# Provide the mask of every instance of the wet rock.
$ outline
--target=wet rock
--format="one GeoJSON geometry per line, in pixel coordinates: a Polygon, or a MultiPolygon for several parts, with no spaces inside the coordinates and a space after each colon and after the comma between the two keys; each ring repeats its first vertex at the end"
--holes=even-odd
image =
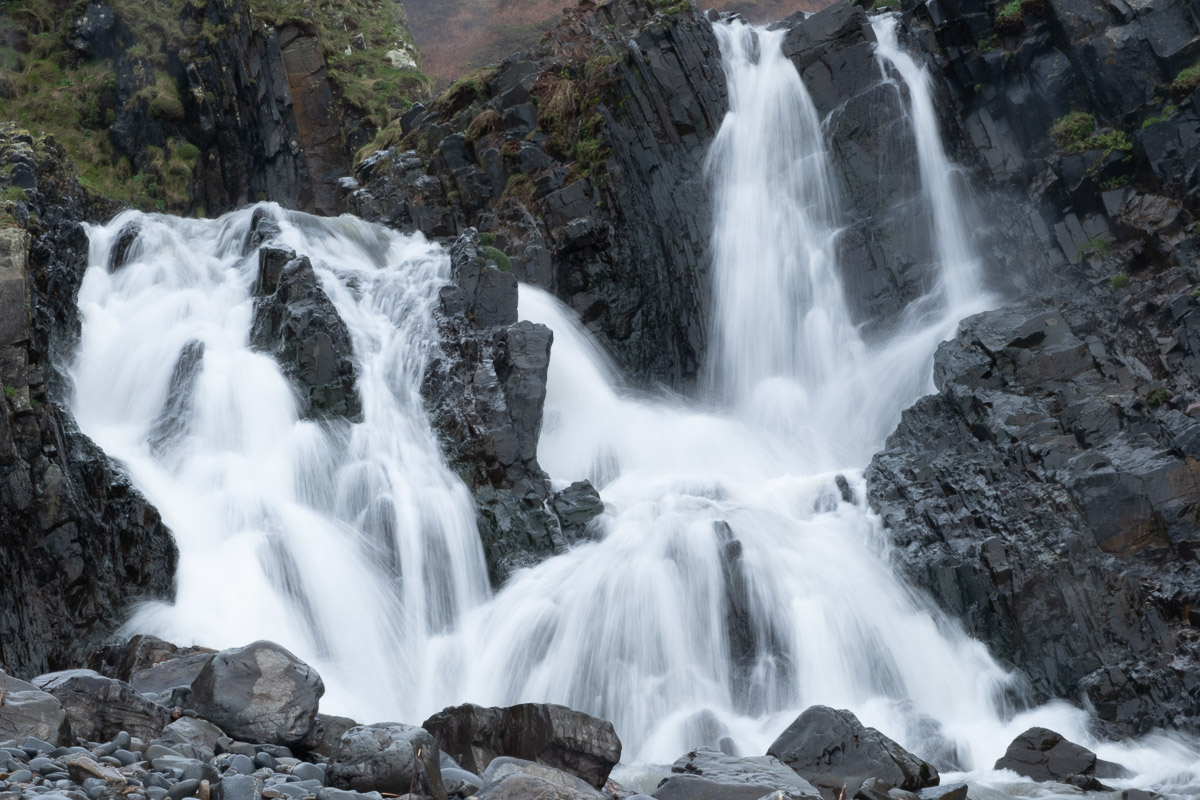
{"type": "Polygon", "coordinates": [[[169,722],[170,716],[167,709],[141,696],[128,683],[103,676],[91,670],[79,669],[46,674],[34,679],[34,685],[55,697],[62,705],[71,721],[72,732],[77,737],[92,741],[108,741],[123,731],[147,740],[155,738],[169,722]]]}
{"type": "Polygon", "coordinates": [[[4,702],[0,706],[0,740],[24,740],[27,736],[63,745],[68,744],[72,739],[69,719],[61,703],[53,696],[40,690],[32,684],[22,681],[0,669],[0,684],[4,689],[4,702]]]}
{"type": "Polygon", "coordinates": [[[826,798],[834,797],[845,785],[852,796],[864,780],[871,777],[880,778],[901,789],[913,791],[938,784],[940,778],[936,769],[875,729],[863,726],[851,712],[814,705],[801,714],[768,748],[768,754],[777,758],[820,790],[826,798]]]}
{"type": "Polygon", "coordinates": [[[66,361],[57,355],[73,352],[78,326],[76,296],[88,258],[89,243],[80,223],[97,208],[77,184],[74,167],[57,143],[35,138],[11,125],[0,125],[0,192],[19,177],[17,165],[37,188],[18,205],[29,231],[11,227],[0,230],[0,380],[6,391],[0,402],[0,587],[0,664],[24,677],[82,664],[125,619],[131,601],[170,597],[177,553],[171,536],[150,504],[133,488],[120,467],[79,431],[69,412],[69,385],[61,371],[66,361]]]}
{"type": "Polygon", "coordinates": [[[203,719],[183,717],[166,726],[158,737],[153,743],[166,745],[178,751],[182,754],[203,761],[212,760],[219,741],[225,734],[219,727],[203,719]]]}
{"type": "Polygon", "coordinates": [[[554,494],[552,504],[560,523],[563,535],[569,543],[599,538],[591,529],[591,524],[604,510],[604,504],[595,488],[587,480],[576,482],[554,494]]]}
{"type": "Polygon", "coordinates": [[[324,692],[324,684],[313,669],[276,643],[261,641],[243,647],[221,651],[203,668],[192,687],[191,707],[200,715],[233,737],[244,741],[291,746],[305,746],[313,731],[319,700],[324,692]]]}
{"type": "Polygon", "coordinates": [[[774,757],[735,757],[710,748],[697,748],[674,762],[671,769],[673,774],[662,782],[653,795],[660,800],[716,798],[761,798],[774,792],[785,792],[789,798],[819,798],[818,789],[774,757]]]}
{"type": "Polygon", "coordinates": [[[279,249],[265,248],[259,251],[260,268],[251,338],[253,346],[273,355],[297,388],[301,416],[321,418],[333,416],[356,420],[361,417],[362,407],[357,392],[357,374],[349,331],[321,286],[309,260],[279,249]]]}
{"type": "Polygon", "coordinates": [[[593,790],[587,791],[586,783],[583,788],[565,787],[546,779],[523,773],[514,773],[490,783],[476,796],[481,800],[524,800],[528,798],[538,798],[542,800],[599,800],[606,796],[593,790]]]}
{"type": "Polygon", "coordinates": [[[134,244],[141,232],[141,223],[133,220],[122,227],[118,234],[116,242],[112,246],[107,266],[109,273],[115,273],[122,269],[128,261],[134,244]]]}
{"type": "Polygon", "coordinates": [[[495,758],[505,756],[536,762],[574,775],[597,789],[603,787],[610,771],[620,761],[621,745],[611,723],[562,706],[547,704],[525,704],[504,708],[487,708],[469,704],[445,709],[424,722],[423,727],[435,737],[443,749],[468,771],[482,774],[495,758]]]}
{"type": "Polygon", "coordinates": [[[440,785],[440,769],[434,778],[423,762],[427,758],[436,765],[439,751],[437,742],[425,729],[398,723],[381,723],[376,725],[356,726],[343,734],[333,752],[327,773],[330,787],[359,792],[407,793],[412,785],[423,786],[425,792],[434,793],[433,779],[440,785]]]}
{"type": "Polygon", "coordinates": [[[492,760],[481,776],[485,790],[509,781],[503,790],[496,791],[509,797],[519,786],[532,787],[544,784],[554,787],[555,794],[572,798],[593,798],[598,799],[605,796],[579,777],[543,764],[513,757],[501,756],[492,760]],[[531,780],[510,781],[513,777],[519,777],[531,780]]]}
{"type": "Polygon", "coordinates": [[[1096,754],[1083,747],[1068,741],[1058,733],[1044,728],[1033,727],[1020,734],[1008,747],[1004,756],[996,762],[994,769],[1008,769],[1036,781],[1055,781],[1071,783],[1085,789],[1099,788],[1097,778],[1127,778],[1131,774],[1118,764],[1098,759],[1096,754]]]}

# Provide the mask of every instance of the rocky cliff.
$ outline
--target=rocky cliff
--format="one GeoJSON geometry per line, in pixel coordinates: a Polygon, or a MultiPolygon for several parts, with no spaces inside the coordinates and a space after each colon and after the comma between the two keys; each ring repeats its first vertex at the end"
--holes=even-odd
{"type": "Polygon", "coordinates": [[[0,9],[0,62],[6,67],[0,90],[6,115],[33,129],[54,133],[80,165],[81,178],[91,191],[143,209],[214,215],[266,197],[288,206],[323,214],[335,211],[337,181],[349,174],[354,153],[427,86],[400,9],[388,2],[302,4],[282,0],[253,6],[241,0],[225,0],[196,4],[162,0],[120,0],[49,4],[19,0],[0,9]]]}
{"type": "Polygon", "coordinates": [[[694,380],[705,356],[709,201],[703,178],[703,158],[725,112],[725,96],[718,47],[708,22],[687,3],[617,1],[598,5],[587,1],[568,11],[541,47],[461,80],[430,105],[414,107],[391,134],[390,147],[365,159],[356,170],[359,187],[346,195],[346,210],[395,227],[420,230],[431,236],[451,237],[468,227],[478,228],[486,245],[498,249],[518,280],[549,290],[575,309],[636,382],[686,386],[694,380]]]}
{"type": "Polygon", "coordinates": [[[76,294],[87,262],[88,240],[79,222],[90,209],[61,147],[9,125],[0,126],[0,335],[0,380],[4,395],[0,411],[0,664],[22,675],[79,665],[125,617],[131,602],[169,596],[177,551],[156,510],[132,487],[120,468],[80,431],[65,406],[70,390],[62,371],[67,366],[78,329],[76,294]]]}
{"type": "Polygon", "coordinates": [[[966,322],[957,337],[940,348],[935,375],[939,392],[912,407],[867,472],[871,499],[895,537],[897,565],[996,654],[1028,675],[1035,697],[1068,696],[1092,706],[1116,733],[1127,735],[1158,725],[1200,729],[1200,684],[1195,673],[1200,649],[1197,452],[1191,442],[1198,425],[1196,338],[1200,273],[1195,164],[1200,157],[1199,95],[1188,71],[1200,55],[1196,5],[1168,0],[1130,5],[1071,0],[1001,4],[933,1],[904,13],[910,34],[942,76],[963,136],[949,138],[960,159],[971,167],[989,213],[983,241],[1015,300],[966,322]]]}

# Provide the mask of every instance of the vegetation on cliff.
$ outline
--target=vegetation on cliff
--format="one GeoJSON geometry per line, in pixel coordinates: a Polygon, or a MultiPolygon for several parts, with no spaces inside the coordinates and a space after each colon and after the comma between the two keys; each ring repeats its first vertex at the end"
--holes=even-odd
{"type": "MultiPolygon", "coordinates": [[[[204,213],[193,189],[198,163],[216,143],[197,113],[220,104],[220,85],[198,88],[190,71],[193,60],[217,52],[229,26],[226,20],[237,18],[241,0],[186,3],[181,0],[110,0],[106,4],[84,0],[13,0],[0,7],[0,116],[37,132],[54,135],[77,164],[81,181],[90,192],[145,210],[204,213]],[[148,144],[138,133],[147,123],[163,131],[148,144]]],[[[429,81],[421,70],[402,7],[391,0],[323,0],[314,4],[293,0],[263,0],[248,11],[253,24],[280,27],[294,22],[318,38],[336,103],[335,112],[349,140],[366,141],[429,89],[429,81]]]]}

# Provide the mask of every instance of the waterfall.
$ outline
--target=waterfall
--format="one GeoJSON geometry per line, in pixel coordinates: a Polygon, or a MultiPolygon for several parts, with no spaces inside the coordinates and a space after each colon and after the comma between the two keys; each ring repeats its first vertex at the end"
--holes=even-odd
{"type": "Polygon", "coordinates": [[[487,577],[468,491],[445,467],[417,394],[428,349],[437,341],[430,309],[449,272],[449,256],[439,247],[346,217],[329,221],[264,206],[280,225],[279,243],[309,256],[323,286],[352,334],[363,404],[362,423],[326,425],[299,419],[293,392],[275,360],[249,347],[258,252],[242,253],[253,208],[207,222],[125,212],[106,226],[90,228],[90,262],[78,296],[83,328],[74,368],[75,414],[84,430],[127,468],[174,534],[181,553],[174,602],[143,605],[127,627],[183,643],[236,647],[260,637],[280,641],[319,669],[329,688],[325,705],[364,717],[405,710],[410,689],[394,678],[423,672],[421,644],[448,627],[487,595],[487,577]],[[181,423],[155,437],[156,422],[172,399],[172,375],[185,352],[203,352],[181,423]],[[104,269],[118,232],[131,221],[142,225],[125,265],[113,274],[104,269]]]}
{"type": "Polygon", "coordinates": [[[625,745],[625,762],[667,763],[698,744],[758,755],[801,710],[816,702],[848,709],[912,749],[987,782],[989,767],[1021,729],[1041,723],[1159,780],[1194,752],[1167,738],[1121,748],[1094,742],[1085,712],[1060,703],[1020,713],[1004,705],[1020,682],[890,570],[886,534],[866,503],[862,469],[911,402],[932,388],[932,353],[962,317],[987,303],[937,128],[924,72],[895,46],[894,30],[879,21],[881,77],[907,92],[924,197],[934,223],[936,286],[884,341],[865,341],[845,301],[836,254],[840,213],[820,120],[795,69],[781,53],[782,34],[735,23],[716,25],[732,102],[706,165],[715,190],[713,350],[704,397],[694,400],[634,397],[622,390],[616,369],[569,311],[544,291],[521,287],[520,314],[555,330],[539,459],[556,484],[589,478],[605,500],[600,537],[517,574],[491,596],[469,494],[445,466],[418,394],[426,359],[437,338],[430,311],[450,271],[445,251],[433,244],[344,217],[330,221],[260,205],[281,227],[276,242],[306,255],[352,335],[364,412],[360,423],[302,420],[280,366],[249,346],[257,254],[243,251],[253,209],[202,222],[129,212],[90,230],[90,265],[78,298],[83,324],[74,367],[74,412],[84,430],[124,465],[176,535],[181,555],[175,600],[142,606],[127,627],[181,642],[230,647],[261,637],[277,640],[317,667],[330,687],[322,708],[369,722],[392,718],[415,723],[448,704],[559,702],[612,720],[625,745]],[[133,220],[142,226],[125,266],[113,274],[104,268],[121,228],[133,220]],[[194,380],[184,400],[172,394],[176,365],[202,350],[194,380]],[[168,406],[178,424],[158,424],[168,406]]]}

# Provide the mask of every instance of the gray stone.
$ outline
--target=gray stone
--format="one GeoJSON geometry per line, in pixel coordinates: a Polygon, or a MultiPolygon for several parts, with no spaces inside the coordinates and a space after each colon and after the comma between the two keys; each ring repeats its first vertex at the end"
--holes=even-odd
{"type": "Polygon", "coordinates": [[[312,733],[324,684],[313,669],[276,643],[261,641],[243,647],[221,651],[203,669],[193,684],[192,707],[202,717],[210,721],[234,738],[250,742],[305,746],[312,733]]]}
{"type": "Polygon", "coordinates": [[[540,763],[571,773],[596,788],[602,788],[611,770],[620,759],[621,745],[611,723],[565,707],[551,704],[525,704],[504,708],[486,708],[469,704],[445,709],[427,720],[423,725],[465,769],[481,774],[496,756],[510,756],[540,763]]]}
{"type": "Polygon", "coordinates": [[[125,682],[103,676],[91,670],[71,670],[38,676],[34,684],[52,695],[61,702],[69,717],[74,735],[90,741],[108,741],[124,731],[145,739],[151,739],[157,736],[169,721],[169,712],[161,706],[143,697],[125,682]]]}
{"type": "Polygon", "coordinates": [[[421,762],[421,756],[429,756],[436,765],[438,750],[437,741],[425,729],[398,723],[381,723],[373,725],[354,727],[344,733],[333,753],[327,772],[327,780],[331,787],[362,792],[378,791],[384,793],[403,794],[414,784],[425,785],[432,792],[427,771],[421,762]]]}
{"type": "Polygon", "coordinates": [[[5,687],[4,703],[0,707],[0,740],[12,739],[17,740],[31,736],[65,745],[72,740],[69,718],[61,703],[53,696],[0,670],[0,681],[5,687]]]}
{"type": "Polygon", "coordinates": [[[1081,746],[1068,741],[1058,733],[1044,728],[1033,727],[1020,734],[1009,746],[1004,756],[996,762],[994,769],[1008,769],[1036,781],[1065,781],[1074,776],[1083,776],[1101,778],[1119,778],[1130,777],[1130,773],[1119,765],[1098,759],[1095,753],[1081,746]]]}
{"type": "Polygon", "coordinates": [[[824,792],[836,793],[846,786],[851,797],[865,779],[872,777],[880,778],[897,787],[911,791],[935,785],[941,780],[936,769],[875,729],[864,727],[851,712],[822,706],[812,706],[800,715],[768,748],[768,754],[775,757],[824,792]]]}

